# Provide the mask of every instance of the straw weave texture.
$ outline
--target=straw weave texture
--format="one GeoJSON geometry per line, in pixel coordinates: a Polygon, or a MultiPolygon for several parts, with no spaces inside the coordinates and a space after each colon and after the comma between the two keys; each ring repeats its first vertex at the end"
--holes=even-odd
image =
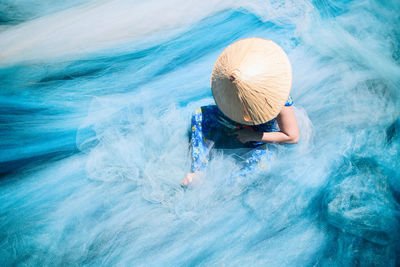
{"type": "Polygon", "coordinates": [[[218,58],[214,66],[211,81],[211,87],[215,101],[221,111],[229,118],[239,123],[247,125],[255,125],[264,123],[276,117],[283,107],[289,95],[292,83],[292,71],[289,59],[281,47],[272,41],[260,38],[248,38],[236,42],[227,47],[218,58]]]}

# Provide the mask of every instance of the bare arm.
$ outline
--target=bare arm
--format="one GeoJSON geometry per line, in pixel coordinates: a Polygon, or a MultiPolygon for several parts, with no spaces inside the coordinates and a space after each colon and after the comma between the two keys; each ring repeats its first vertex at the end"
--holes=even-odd
{"type": "Polygon", "coordinates": [[[280,113],[277,118],[277,120],[280,130],[279,132],[264,132],[261,141],[264,142],[290,143],[297,143],[300,136],[297,122],[294,111],[292,106],[285,106],[280,113]]]}
{"type": "Polygon", "coordinates": [[[255,132],[248,129],[243,129],[236,132],[239,140],[244,143],[251,141],[273,142],[280,143],[297,143],[300,136],[297,122],[294,111],[292,106],[284,106],[277,118],[278,126],[279,124],[280,131],[276,132],[255,132]]]}

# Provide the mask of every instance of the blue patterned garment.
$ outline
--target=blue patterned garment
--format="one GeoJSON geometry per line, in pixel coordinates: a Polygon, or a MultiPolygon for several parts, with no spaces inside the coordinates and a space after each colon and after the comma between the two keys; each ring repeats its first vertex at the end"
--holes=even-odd
{"type": "MultiPolygon", "coordinates": [[[[246,127],[252,128],[254,131],[261,132],[274,132],[279,131],[279,127],[275,119],[259,125],[251,126],[245,126],[235,122],[226,117],[218,108],[216,105],[208,105],[197,109],[193,114],[191,119],[192,131],[191,137],[192,155],[192,172],[203,170],[207,165],[211,148],[231,149],[234,148],[252,148],[251,152],[246,160],[244,166],[240,169],[247,172],[257,167],[262,169],[266,161],[271,160],[272,154],[268,149],[266,144],[261,142],[250,142],[243,144],[237,140],[235,136],[230,135],[234,130],[246,127]]],[[[289,96],[285,105],[286,106],[293,106],[293,99],[289,96]]]]}

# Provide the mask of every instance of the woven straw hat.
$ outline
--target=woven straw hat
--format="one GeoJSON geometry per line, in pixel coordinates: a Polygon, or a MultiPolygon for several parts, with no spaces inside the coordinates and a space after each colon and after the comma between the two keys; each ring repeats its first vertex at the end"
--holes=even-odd
{"type": "Polygon", "coordinates": [[[215,101],[221,111],[229,118],[239,123],[247,125],[255,125],[264,123],[276,117],[283,107],[289,95],[292,84],[292,72],[290,62],[286,54],[281,47],[272,41],[260,38],[247,38],[236,42],[230,45],[221,53],[216,62],[212,73],[211,86],[215,101]]]}

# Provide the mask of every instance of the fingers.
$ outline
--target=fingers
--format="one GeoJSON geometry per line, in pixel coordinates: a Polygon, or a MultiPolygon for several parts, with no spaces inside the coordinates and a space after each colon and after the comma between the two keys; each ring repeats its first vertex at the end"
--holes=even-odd
{"type": "Polygon", "coordinates": [[[232,131],[228,134],[231,136],[232,135],[237,135],[243,132],[249,131],[245,128],[236,128],[237,129],[232,131]]]}
{"type": "Polygon", "coordinates": [[[239,130],[235,130],[230,132],[231,133],[228,133],[229,136],[236,135],[238,135],[240,130],[239,128],[239,130]]]}
{"type": "Polygon", "coordinates": [[[181,186],[185,186],[185,187],[192,182],[192,177],[190,176],[186,176],[182,182],[181,181],[181,186]]]}
{"type": "Polygon", "coordinates": [[[242,132],[243,134],[244,129],[240,129],[233,131],[228,134],[230,136],[236,135],[236,139],[240,142],[244,144],[245,143],[246,143],[245,141],[241,139],[243,137],[242,132]]]}
{"type": "Polygon", "coordinates": [[[236,139],[239,141],[244,144],[245,142],[242,140],[241,140],[239,136],[236,136],[236,139]]]}
{"type": "Polygon", "coordinates": [[[188,173],[185,177],[181,183],[181,186],[184,187],[185,187],[192,183],[193,179],[194,179],[200,176],[202,174],[198,171],[197,171],[193,173],[188,173]]]}

